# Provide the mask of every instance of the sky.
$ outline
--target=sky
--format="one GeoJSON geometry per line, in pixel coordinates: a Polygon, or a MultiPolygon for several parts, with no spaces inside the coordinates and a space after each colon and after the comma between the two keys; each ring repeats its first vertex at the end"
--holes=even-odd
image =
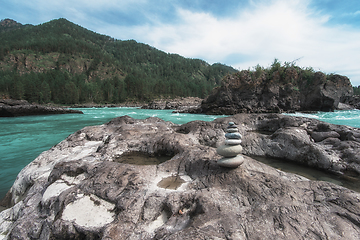
{"type": "Polygon", "coordinates": [[[282,62],[293,62],[302,67],[311,67],[315,70],[324,72],[328,74],[339,74],[348,76],[353,86],[360,86],[360,0],[197,0],[58,0],[54,1],[44,0],[0,0],[0,19],[9,18],[21,23],[37,25],[54,19],[65,18],[72,22],[95,32],[107,35],[120,40],[134,39],[138,42],[145,43],[165,52],[178,54],[184,57],[202,59],[210,64],[221,63],[231,66],[239,70],[253,68],[258,64],[264,67],[268,67],[273,63],[275,58],[282,62]]]}

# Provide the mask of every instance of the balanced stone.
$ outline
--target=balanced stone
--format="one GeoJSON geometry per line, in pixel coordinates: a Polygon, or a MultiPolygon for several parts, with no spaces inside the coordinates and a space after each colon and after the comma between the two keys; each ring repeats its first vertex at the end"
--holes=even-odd
{"type": "Polygon", "coordinates": [[[225,141],[225,145],[240,145],[242,141],[239,139],[226,139],[225,141]]]}
{"type": "Polygon", "coordinates": [[[222,166],[223,167],[229,167],[233,168],[237,167],[242,164],[244,160],[243,156],[239,155],[238,155],[242,150],[242,146],[240,145],[242,141],[241,139],[242,137],[237,127],[234,122],[229,122],[226,131],[225,137],[226,139],[223,145],[220,145],[217,149],[217,153],[222,156],[225,157],[217,161],[218,165],[222,166]]]}
{"type": "Polygon", "coordinates": [[[217,164],[223,167],[228,167],[235,168],[242,164],[244,161],[244,157],[241,155],[237,155],[237,156],[229,158],[223,158],[217,161],[217,164]]]}
{"type": "Polygon", "coordinates": [[[228,139],[241,139],[242,137],[240,133],[236,132],[230,132],[229,134],[229,132],[225,134],[225,137],[228,139]]]}
{"type": "Polygon", "coordinates": [[[240,153],[241,153],[242,149],[242,146],[240,145],[227,145],[226,144],[219,146],[216,150],[218,154],[224,157],[234,157],[240,153]]]}
{"type": "Polygon", "coordinates": [[[239,132],[238,128],[227,128],[226,132],[228,133],[232,133],[239,132]]]}

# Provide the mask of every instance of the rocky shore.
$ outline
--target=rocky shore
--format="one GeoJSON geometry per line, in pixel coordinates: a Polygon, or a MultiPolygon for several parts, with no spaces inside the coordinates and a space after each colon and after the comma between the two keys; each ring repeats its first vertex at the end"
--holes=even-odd
{"type": "Polygon", "coordinates": [[[329,124],[310,119],[274,114],[238,114],[230,117],[217,119],[212,122],[194,121],[181,126],[155,118],[136,120],[126,116],[116,118],[104,125],[87,127],[73,134],[57,145],[42,154],[20,172],[14,184],[2,202],[8,208],[0,213],[0,238],[7,239],[297,239],[360,239],[360,194],[329,182],[313,181],[297,175],[280,171],[256,161],[249,156],[253,155],[278,157],[291,161],[296,161],[328,171],[333,171],[352,177],[360,174],[360,129],[329,124]],[[245,161],[237,168],[223,168],[216,163],[222,158],[215,150],[225,139],[225,133],[229,122],[235,123],[242,138],[242,153],[245,161]],[[167,157],[158,161],[149,162],[149,158],[167,157]]]}
{"type": "Polygon", "coordinates": [[[350,104],[353,108],[358,109],[360,110],[360,95],[354,95],[350,101],[350,104]]]}
{"type": "Polygon", "coordinates": [[[158,109],[162,110],[167,109],[172,109],[176,111],[183,112],[193,111],[191,110],[199,108],[203,99],[196,97],[187,97],[185,98],[165,99],[154,100],[148,104],[143,105],[142,108],[145,109],[158,109]]]}
{"type": "Polygon", "coordinates": [[[45,106],[36,104],[31,104],[25,100],[0,99],[0,117],[16,117],[21,116],[38,115],[59,114],[78,113],[82,114],[82,112],[77,110],[73,110],[60,107],[45,106]]]}
{"type": "Polygon", "coordinates": [[[67,106],[65,107],[76,108],[104,108],[123,107],[142,107],[148,104],[144,103],[145,102],[129,101],[128,101],[128,102],[119,103],[115,104],[109,103],[102,104],[92,103],[76,104],[67,106]]]}

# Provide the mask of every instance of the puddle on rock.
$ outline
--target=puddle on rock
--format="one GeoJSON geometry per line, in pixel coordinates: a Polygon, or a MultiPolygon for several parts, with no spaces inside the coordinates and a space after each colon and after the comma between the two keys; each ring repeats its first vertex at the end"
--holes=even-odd
{"type": "Polygon", "coordinates": [[[254,159],[258,161],[280,170],[286,172],[294,173],[305,177],[311,180],[324,181],[330,182],[347,188],[355,191],[360,192],[360,187],[358,183],[360,179],[357,177],[351,177],[333,173],[326,172],[293,162],[280,159],[266,157],[254,156],[250,156],[254,159]]]}
{"type": "Polygon", "coordinates": [[[183,179],[178,175],[174,175],[162,179],[157,185],[157,186],[161,188],[168,189],[177,190],[182,184],[186,182],[184,179],[183,179]]]}
{"type": "Polygon", "coordinates": [[[140,152],[127,152],[129,153],[125,153],[118,157],[114,160],[116,162],[129,164],[140,165],[157,165],[169,160],[173,157],[171,156],[163,156],[150,155],[146,153],[140,152]]]}

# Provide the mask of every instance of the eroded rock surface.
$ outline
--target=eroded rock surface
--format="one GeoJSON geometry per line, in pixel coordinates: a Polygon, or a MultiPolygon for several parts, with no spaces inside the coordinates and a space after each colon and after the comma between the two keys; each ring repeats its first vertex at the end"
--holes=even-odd
{"type": "Polygon", "coordinates": [[[224,138],[224,131],[229,121],[236,123],[243,138],[243,147],[246,154],[283,156],[291,160],[297,160],[339,171],[357,171],[356,152],[359,148],[359,129],[322,123],[315,120],[273,114],[238,115],[209,122],[195,121],[181,126],[155,118],[136,120],[126,116],[114,119],[107,124],[85,128],[71,135],[65,140],[42,154],[22,170],[6,198],[12,207],[0,212],[0,238],[17,239],[360,239],[360,193],[326,182],[312,181],[300,176],[280,171],[247,157],[240,167],[233,169],[219,167],[215,162],[222,157],[216,153],[216,147],[224,138]],[[168,155],[171,159],[158,165],[138,165],[116,162],[119,156],[129,152],[142,152],[153,156],[168,155]]]}

